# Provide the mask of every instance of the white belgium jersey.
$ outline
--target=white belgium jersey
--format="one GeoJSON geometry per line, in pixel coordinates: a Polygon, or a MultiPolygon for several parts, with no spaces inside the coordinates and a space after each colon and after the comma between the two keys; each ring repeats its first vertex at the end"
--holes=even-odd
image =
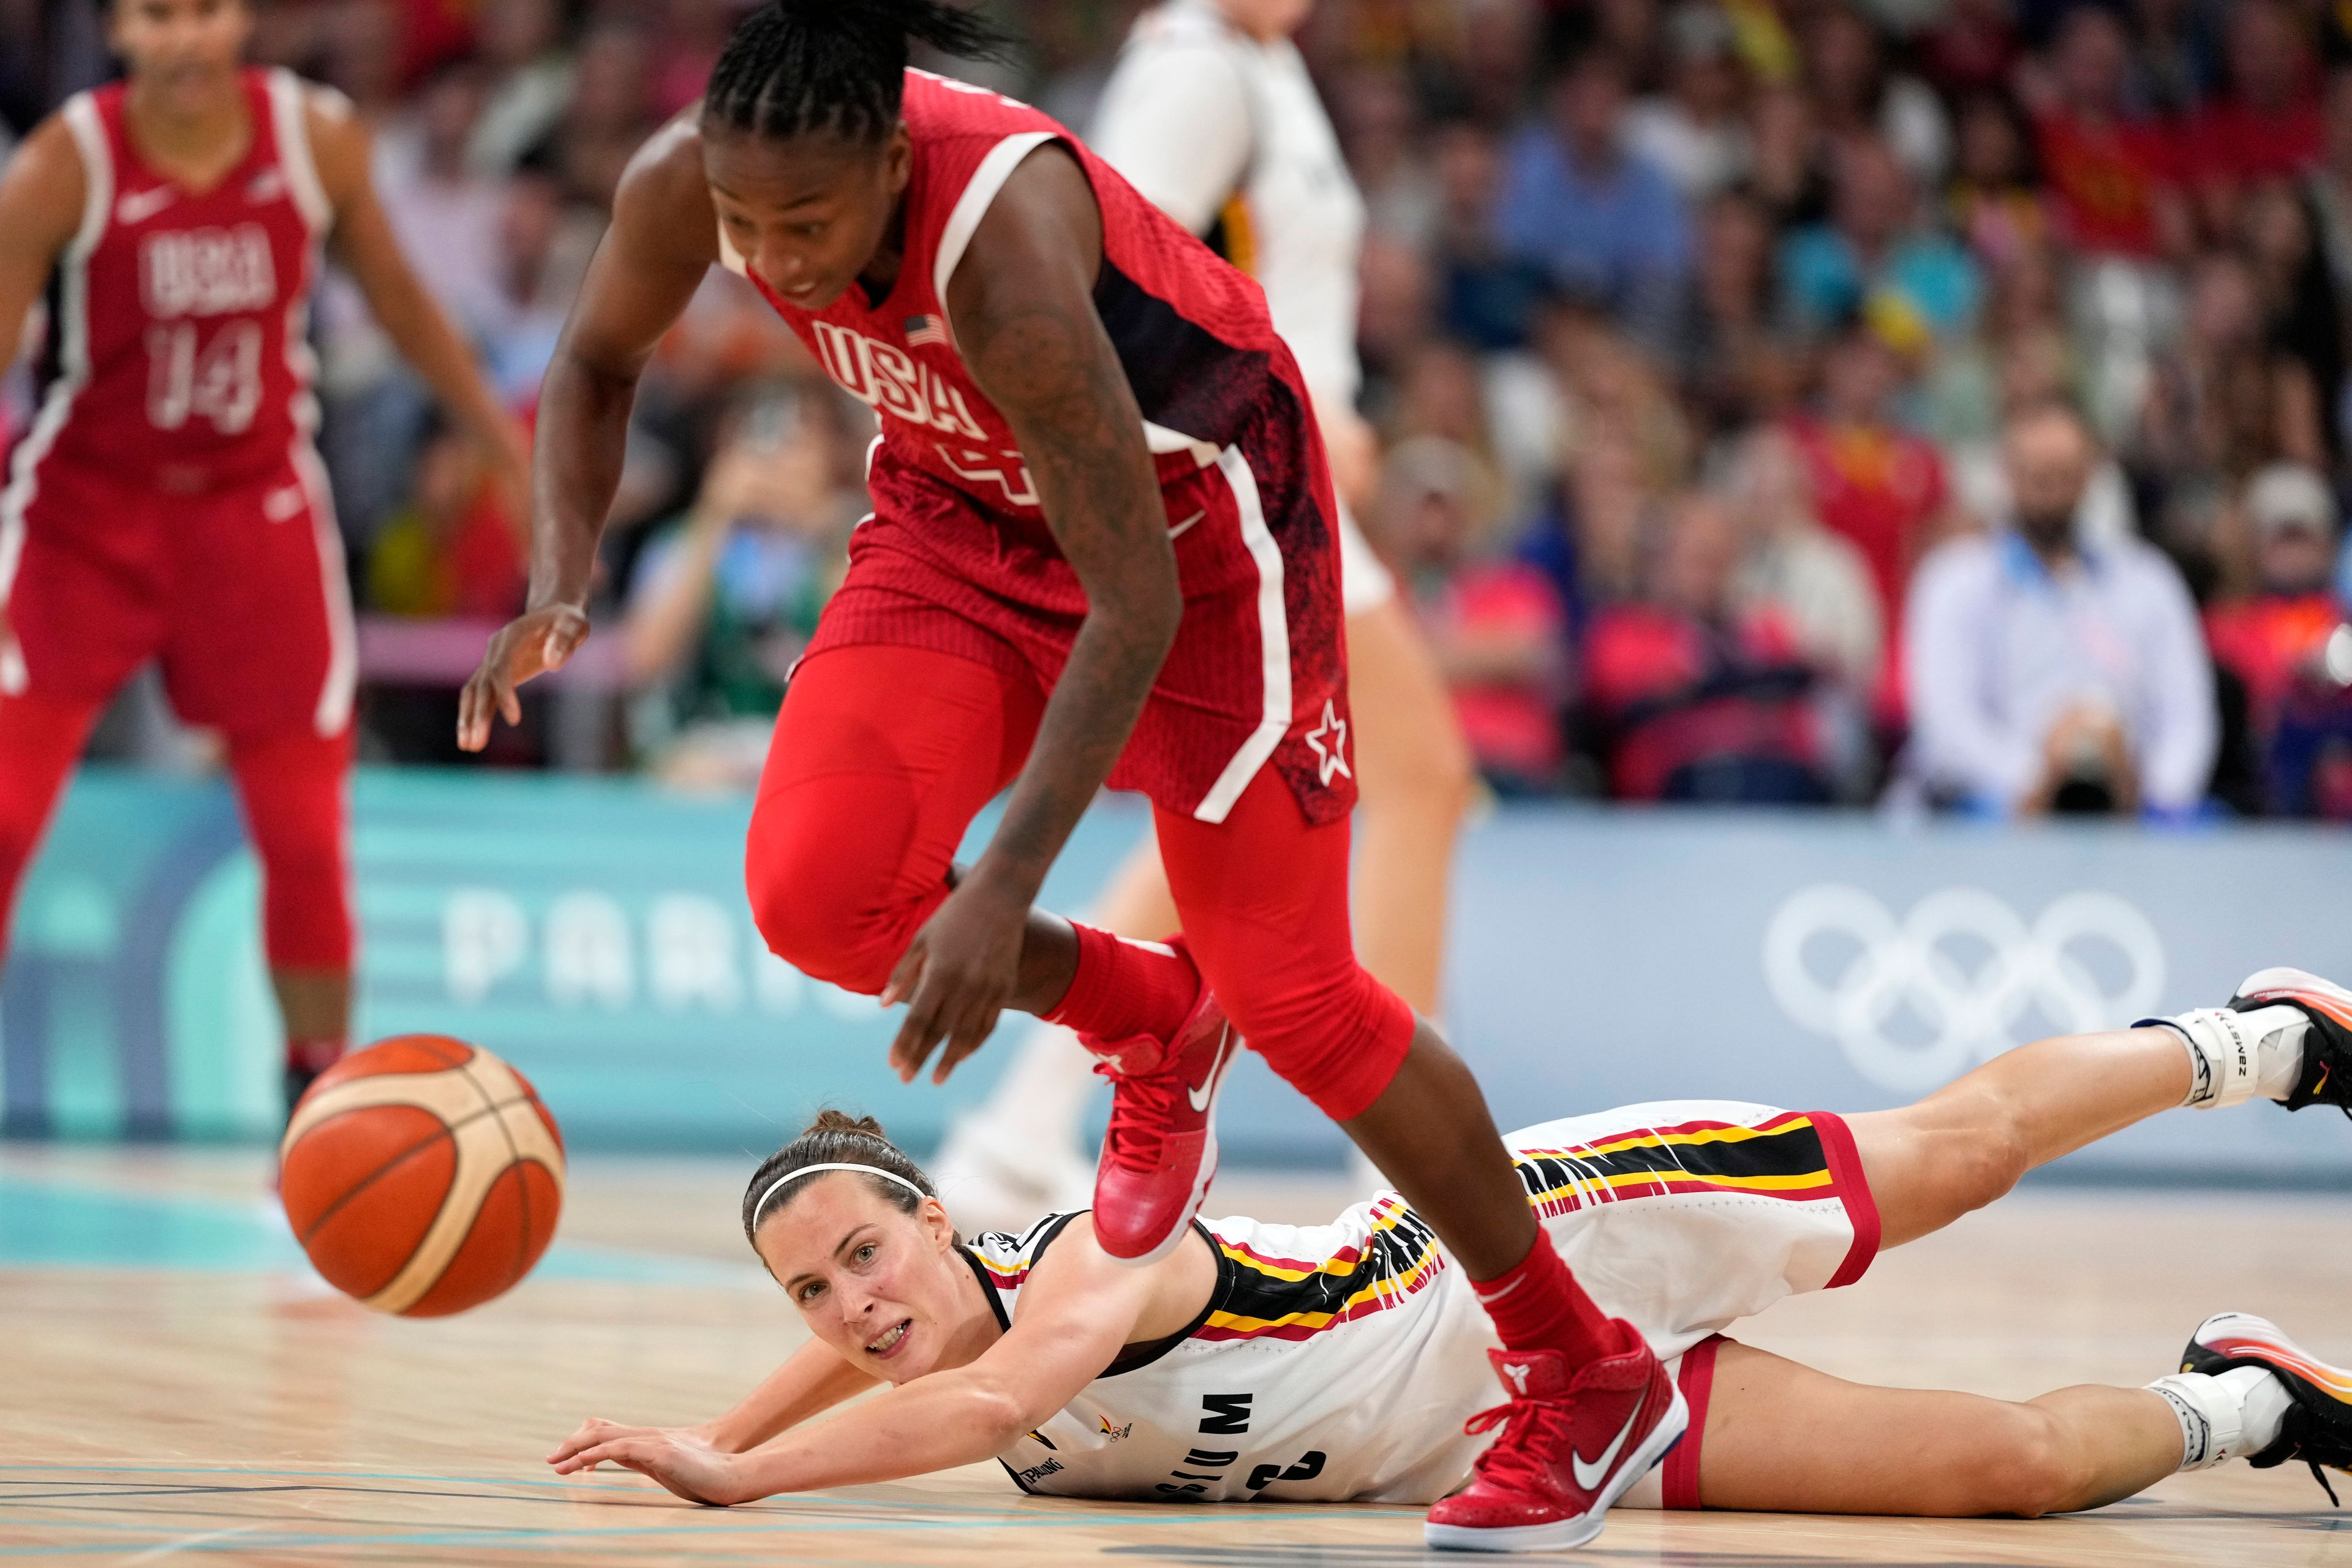
{"type": "Polygon", "coordinates": [[[1366,211],[1301,56],[1288,40],[1262,44],[1234,26],[1211,0],[1168,0],[1138,19],[1104,91],[1087,142],[1144,195],[1260,282],[1276,327],[1290,348],[1316,400],[1352,406],[1361,373],[1357,357],[1358,264],[1366,211]]]}
{"type": "MultiPolygon", "coordinates": [[[[1322,1226],[1274,1226],[1237,1217],[1195,1223],[1218,1256],[1213,1298],[1189,1330],[1157,1344],[1132,1346],[1063,1410],[997,1456],[1019,1487],[1043,1495],[1133,1500],[1431,1502],[1461,1486],[1486,1438],[1465,1435],[1464,1422],[1502,1398],[1485,1352],[1497,1341],[1468,1283],[1399,1194],[1385,1191],[1322,1226]]],[[[1733,1102],[1672,1100],[1543,1123],[1507,1138],[1531,1204],[1570,1267],[1606,1312],[1630,1320],[1669,1361],[1719,1330],[1790,1293],[1851,1282],[1874,1252],[1878,1226],[1849,1136],[1840,1119],[1733,1102]]],[[[966,1254],[1005,1326],[1017,1315],[1023,1281],[1074,1216],[1057,1213],[1017,1237],[995,1232],[976,1238],[966,1254]]]]}

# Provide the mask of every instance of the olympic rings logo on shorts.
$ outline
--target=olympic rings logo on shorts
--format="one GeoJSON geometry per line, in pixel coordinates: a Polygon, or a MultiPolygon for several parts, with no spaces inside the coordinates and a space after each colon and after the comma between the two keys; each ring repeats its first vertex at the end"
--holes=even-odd
{"type": "Polygon", "coordinates": [[[1865,1079],[1893,1092],[1924,1093],[2021,1042],[2016,1029],[2030,1017],[2064,1033],[2123,1026],[2155,1011],[2165,983],[2165,954],[2158,932],[2133,904],[2116,895],[2084,890],[2058,898],[2029,926],[2003,900],[1979,889],[1956,887],[1930,894],[1899,921],[1877,898],[1856,887],[1831,884],[1802,889],[1783,902],[1766,926],[1762,956],[1768,989],[1791,1020],[1834,1041],[1865,1079]],[[2096,971],[2087,958],[2101,948],[2108,958],[2096,971]],[[2121,984],[2101,983],[2120,964],[2121,984]],[[1912,1026],[1889,1032],[1906,1013],[1912,1026]]]}

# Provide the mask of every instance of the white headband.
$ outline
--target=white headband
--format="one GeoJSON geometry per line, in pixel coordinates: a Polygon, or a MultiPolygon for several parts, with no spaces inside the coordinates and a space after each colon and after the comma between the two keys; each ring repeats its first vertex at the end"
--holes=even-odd
{"type": "Polygon", "coordinates": [[[753,1209],[751,1226],[755,1232],[767,1206],[781,1189],[793,1181],[810,1174],[831,1171],[853,1172],[877,1176],[904,1187],[921,1200],[933,1196],[898,1173],[865,1164],[827,1163],[803,1166],[781,1176],[762,1193],[753,1209]]]}

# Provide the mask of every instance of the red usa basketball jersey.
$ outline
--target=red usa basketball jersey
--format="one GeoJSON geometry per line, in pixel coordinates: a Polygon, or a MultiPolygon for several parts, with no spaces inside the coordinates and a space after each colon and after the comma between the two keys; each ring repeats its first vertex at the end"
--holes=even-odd
{"type": "Polygon", "coordinates": [[[910,69],[901,109],[914,146],[909,183],[902,197],[904,259],[888,296],[875,300],[857,284],[821,311],[798,309],[766,287],[720,231],[720,259],[757,287],[840,384],[877,411],[881,430],[868,473],[876,513],[852,541],[850,580],[831,605],[810,651],[857,641],[913,640],[941,647],[936,629],[912,630],[899,606],[921,601],[977,629],[955,652],[1009,647],[1050,685],[1087,609],[1087,595],[1053,537],[1014,434],[961,359],[946,300],[949,281],[992,202],[1024,158],[1050,140],[1079,160],[1102,214],[1103,255],[1092,300],[1138,403],[1160,480],[1186,605],[1186,622],[1110,783],[1207,821],[1220,821],[1261,765],[1270,762],[1288,781],[1311,822],[1335,821],[1352,807],[1334,501],[1308,395],[1256,286],[1160,211],[1049,116],[982,88],[910,69]]]}
{"type": "MultiPolygon", "coordinates": [[[[957,350],[945,300],[948,284],[986,209],[1016,166],[1041,143],[1057,140],[1082,161],[1102,212],[1104,257],[1095,300],[1140,406],[1163,481],[1214,463],[1221,449],[1241,441],[1271,397],[1304,397],[1297,368],[1274,331],[1262,291],[1151,205],[1050,116],[988,89],[912,68],[907,73],[902,112],[916,148],[910,182],[904,195],[904,260],[890,295],[876,302],[856,283],[830,306],[814,312],[793,307],[755,277],[751,279],[818,357],[833,378],[879,415],[886,454],[946,481],[988,510],[1024,521],[1043,516],[1011,427],[971,379],[957,350]]],[[[751,276],[721,229],[721,258],[730,269],[751,276]]]]}
{"type": "Polygon", "coordinates": [[[285,70],[249,69],[241,74],[254,131],[247,156],[212,188],[196,192],[168,180],[143,163],[127,134],[122,83],[76,95],[60,110],[85,168],[84,218],[52,274],[38,413],[12,460],[9,499],[19,510],[46,466],[61,463],[171,494],[196,494],[264,475],[294,458],[306,472],[316,471],[309,443],[316,423],[313,356],[306,340],[308,304],[331,212],[310,153],[301,82],[285,70]]]}

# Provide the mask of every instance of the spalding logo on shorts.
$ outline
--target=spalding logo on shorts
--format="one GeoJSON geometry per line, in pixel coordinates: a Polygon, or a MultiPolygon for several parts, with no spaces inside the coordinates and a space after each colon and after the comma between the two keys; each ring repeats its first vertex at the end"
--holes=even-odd
{"type": "Polygon", "coordinates": [[[485,1196],[495,1182],[518,1161],[536,1161],[562,1183],[565,1166],[562,1150],[520,1076],[488,1051],[474,1049],[468,1062],[441,1071],[380,1073],[322,1085],[301,1100],[281,1142],[281,1157],[291,1152],[305,1133],[332,1118],[374,1106],[415,1107],[437,1115],[448,1129],[457,1156],[446,1195],[406,1263],[377,1291],[360,1299],[365,1306],[396,1315],[412,1307],[438,1281],[474,1226],[485,1196]]]}

